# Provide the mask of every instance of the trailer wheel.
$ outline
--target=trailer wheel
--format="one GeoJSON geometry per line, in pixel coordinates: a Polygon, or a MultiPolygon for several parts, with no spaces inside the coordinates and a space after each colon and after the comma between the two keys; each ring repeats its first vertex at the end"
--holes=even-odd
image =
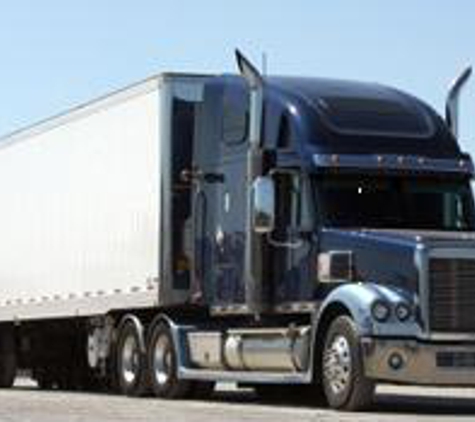
{"type": "Polygon", "coordinates": [[[192,381],[178,379],[177,373],[178,369],[177,354],[170,329],[165,323],[158,323],[153,329],[150,336],[147,349],[148,355],[148,364],[150,375],[152,390],[155,395],[160,398],[176,399],[189,397],[191,395],[192,381]]]}
{"type": "Polygon", "coordinates": [[[0,388],[11,388],[13,385],[16,376],[17,366],[15,350],[15,341],[14,337],[13,330],[6,330],[1,332],[0,333],[0,388]]]}
{"type": "Polygon", "coordinates": [[[140,344],[140,334],[135,326],[132,322],[128,321],[122,327],[119,333],[118,340],[116,346],[116,372],[119,389],[121,393],[130,396],[141,396],[146,392],[147,386],[147,373],[146,360],[144,354],[141,350],[140,344]]]}
{"type": "Polygon", "coordinates": [[[361,354],[359,338],[355,324],[351,318],[344,315],[335,319],[330,326],[325,339],[322,366],[323,387],[328,403],[332,408],[350,411],[356,411],[366,409],[372,402],[374,391],[374,382],[365,376],[361,354]]]}

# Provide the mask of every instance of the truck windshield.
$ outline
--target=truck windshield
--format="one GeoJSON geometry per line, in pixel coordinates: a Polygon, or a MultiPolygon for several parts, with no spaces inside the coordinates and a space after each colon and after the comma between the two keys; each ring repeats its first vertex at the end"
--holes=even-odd
{"type": "Polygon", "coordinates": [[[473,231],[475,224],[473,201],[471,189],[469,183],[465,181],[454,181],[446,182],[439,179],[388,177],[322,176],[314,179],[314,187],[316,194],[319,215],[324,226],[339,227],[439,230],[454,231],[473,231]]]}

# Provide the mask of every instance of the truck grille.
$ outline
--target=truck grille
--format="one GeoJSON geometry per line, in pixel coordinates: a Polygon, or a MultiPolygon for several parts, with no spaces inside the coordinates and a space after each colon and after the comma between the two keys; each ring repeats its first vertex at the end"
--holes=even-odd
{"type": "Polygon", "coordinates": [[[429,314],[431,331],[443,332],[466,333],[470,332],[475,333],[475,260],[471,259],[464,259],[432,258],[429,262],[429,314]]]}
{"type": "Polygon", "coordinates": [[[438,352],[436,358],[437,366],[443,368],[475,368],[475,353],[471,352],[438,352]]]}

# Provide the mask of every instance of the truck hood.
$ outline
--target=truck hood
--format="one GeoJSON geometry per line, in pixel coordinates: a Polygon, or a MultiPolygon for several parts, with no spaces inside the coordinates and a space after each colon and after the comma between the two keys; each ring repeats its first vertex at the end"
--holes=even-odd
{"type": "Polygon", "coordinates": [[[322,252],[335,250],[340,251],[352,251],[354,255],[354,267],[357,280],[392,286],[417,293],[419,289],[419,270],[416,258],[416,251],[422,249],[428,250],[436,248],[473,248],[475,257],[475,232],[452,232],[409,230],[365,229],[324,229],[321,233],[320,243],[322,252]]]}

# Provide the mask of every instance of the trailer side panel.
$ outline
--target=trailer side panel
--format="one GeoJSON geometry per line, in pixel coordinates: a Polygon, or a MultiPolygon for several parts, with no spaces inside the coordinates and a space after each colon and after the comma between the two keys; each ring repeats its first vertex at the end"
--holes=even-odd
{"type": "Polygon", "coordinates": [[[37,128],[30,128],[26,134],[17,134],[0,148],[0,320],[93,314],[105,312],[110,308],[131,306],[124,298],[140,297],[136,304],[150,307],[157,301],[156,284],[158,274],[160,197],[159,91],[157,81],[148,81],[142,85],[134,87],[62,116],[37,128]]]}

